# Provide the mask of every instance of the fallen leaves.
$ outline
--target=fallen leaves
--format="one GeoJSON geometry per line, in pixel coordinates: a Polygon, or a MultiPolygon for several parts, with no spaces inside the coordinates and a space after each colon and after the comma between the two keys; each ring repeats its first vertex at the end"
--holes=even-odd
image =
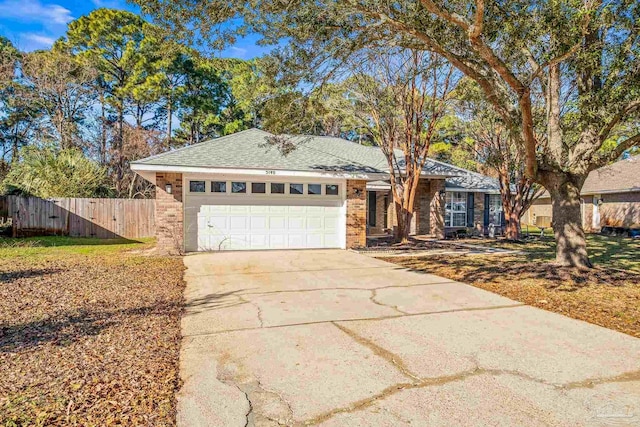
{"type": "Polygon", "coordinates": [[[586,271],[560,267],[548,262],[533,261],[525,255],[500,256],[490,255],[486,256],[436,256],[417,258],[390,258],[386,260],[409,268],[426,272],[469,284],[507,297],[517,301],[616,330],[640,338],[640,274],[606,267],[596,268],[586,271]]]}
{"type": "Polygon", "coordinates": [[[137,256],[123,252],[106,255],[50,257],[30,259],[0,259],[0,409],[2,425],[175,425],[175,392],[179,386],[178,359],[180,340],[179,322],[182,309],[183,266],[180,258],[137,256]]]}

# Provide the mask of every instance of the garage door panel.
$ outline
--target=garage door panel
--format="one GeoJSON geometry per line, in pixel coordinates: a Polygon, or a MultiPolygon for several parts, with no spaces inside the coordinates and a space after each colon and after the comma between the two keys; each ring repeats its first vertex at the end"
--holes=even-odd
{"type": "Polygon", "coordinates": [[[338,217],[325,217],[324,220],[324,228],[326,232],[336,232],[339,226],[339,221],[338,217]]]}
{"type": "Polygon", "coordinates": [[[321,217],[307,217],[307,229],[310,230],[323,230],[324,228],[324,219],[321,217]]]}
{"type": "Polygon", "coordinates": [[[301,216],[296,215],[296,216],[288,218],[288,229],[292,231],[304,230],[305,226],[305,218],[301,216]]]}
{"type": "Polygon", "coordinates": [[[324,247],[330,247],[330,248],[334,247],[338,247],[340,246],[340,242],[337,235],[331,234],[324,234],[324,247]]]}
{"type": "Polygon", "coordinates": [[[267,230],[268,228],[268,219],[266,215],[259,214],[261,215],[252,215],[250,219],[251,230],[252,232],[259,231],[267,230]]]}
{"type": "Polygon", "coordinates": [[[270,234],[269,237],[269,247],[273,249],[281,249],[286,248],[287,239],[285,234],[270,234]]]}
{"type": "Polygon", "coordinates": [[[265,214],[269,212],[269,206],[261,206],[255,205],[257,206],[250,206],[250,212],[253,214],[265,214]]]}
{"type": "Polygon", "coordinates": [[[228,220],[229,222],[229,230],[249,230],[249,216],[242,216],[239,214],[235,214],[231,213],[228,220]]]}
{"type": "Polygon", "coordinates": [[[311,233],[307,234],[307,247],[322,247],[324,246],[324,242],[323,235],[319,233],[311,233]]]}
{"type": "Polygon", "coordinates": [[[286,228],[286,217],[284,216],[270,216],[269,219],[269,229],[272,230],[285,230],[286,228]]]}
{"type": "Polygon", "coordinates": [[[269,213],[274,214],[283,214],[283,215],[287,213],[288,207],[286,206],[269,206],[269,213]]]}
{"type": "Polygon", "coordinates": [[[213,215],[214,216],[209,216],[206,223],[207,227],[216,230],[225,230],[229,228],[229,217],[225,216],[213,215]]]}
{"type": "Polygon", "coordinates": [[[250,213],[250,210],[252,206],[231,205],[229,207],[229,212],[230,214],[241,215],[245,215],[250,213]]]}
{"type": "Polygon", "coordinates": [[[269,246],[269,236],[266,234],[251,234],[250,239],[251,250],[252,249],[267,249],[269,246]]]}
{"type": "Polygon", "coordinates": [[[288,235],[288,239],[287,243],[289,248],[304,248],[306,247],[305,240],[305,235],[301,233],[292,233],[288,235]]]}

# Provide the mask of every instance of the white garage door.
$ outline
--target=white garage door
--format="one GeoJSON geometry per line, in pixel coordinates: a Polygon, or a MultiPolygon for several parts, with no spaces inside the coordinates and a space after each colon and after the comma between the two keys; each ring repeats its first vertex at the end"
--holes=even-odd
{"type": "Polygon", "coordinates": [[[341,211],[340,207],[316,206],[213,205],[204,205],[198,214],[198,250],[224,250],[302,248],[336,248],[342,246],[339,236],[341,211]]]}
{"type": "MultiPolygon", "coordinates": [[[[308,194],[308,185],[304,184],[304,194],[289,194],[288,182],[286,194],[270,194],[269,184],[265,194],[251,194],[251,183],[247,183],[245,194],[231,194],[231,180],[223,194],[212,194],[209,190],[202,194],[187,192],[185,207],[185,245],[187,251],[248,250],[273,249],[339,248],[344,246],[345,213],[343,207],[342,191],[337,195],[327,195],[323,184],[322,194],[312,195],[308,194]]],[[[213,187],[207,182],[206,191],[213,187]]],[[[184,184],[189,190],[189,181],[184,184]]]]}

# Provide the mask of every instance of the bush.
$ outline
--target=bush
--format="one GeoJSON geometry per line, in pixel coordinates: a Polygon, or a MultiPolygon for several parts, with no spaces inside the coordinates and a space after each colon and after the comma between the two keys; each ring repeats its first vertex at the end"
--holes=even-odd
{"type": "Polygon", "coordinates": [[[7,194],[15,194],[33,196],[42,198],[63,197],[86,197],[103,196],[107,193],[105,169],[89,159],[79,149],[71,149],[57,150],[48,148],[40,149],[33,147],[26,147],[20,151],[20,160],[17,165],[13,166],[3,182],[3,191],[7,194]]]}

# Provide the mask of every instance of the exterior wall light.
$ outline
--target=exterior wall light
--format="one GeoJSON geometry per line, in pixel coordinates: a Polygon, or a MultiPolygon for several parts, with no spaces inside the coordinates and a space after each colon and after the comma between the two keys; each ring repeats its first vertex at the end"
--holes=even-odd
{"type": "Polygon", "coordinates": [[[168,183],[165,185],[165,189],[166,193],[171,194],[172,194],[172,184],[168,183]]]}

